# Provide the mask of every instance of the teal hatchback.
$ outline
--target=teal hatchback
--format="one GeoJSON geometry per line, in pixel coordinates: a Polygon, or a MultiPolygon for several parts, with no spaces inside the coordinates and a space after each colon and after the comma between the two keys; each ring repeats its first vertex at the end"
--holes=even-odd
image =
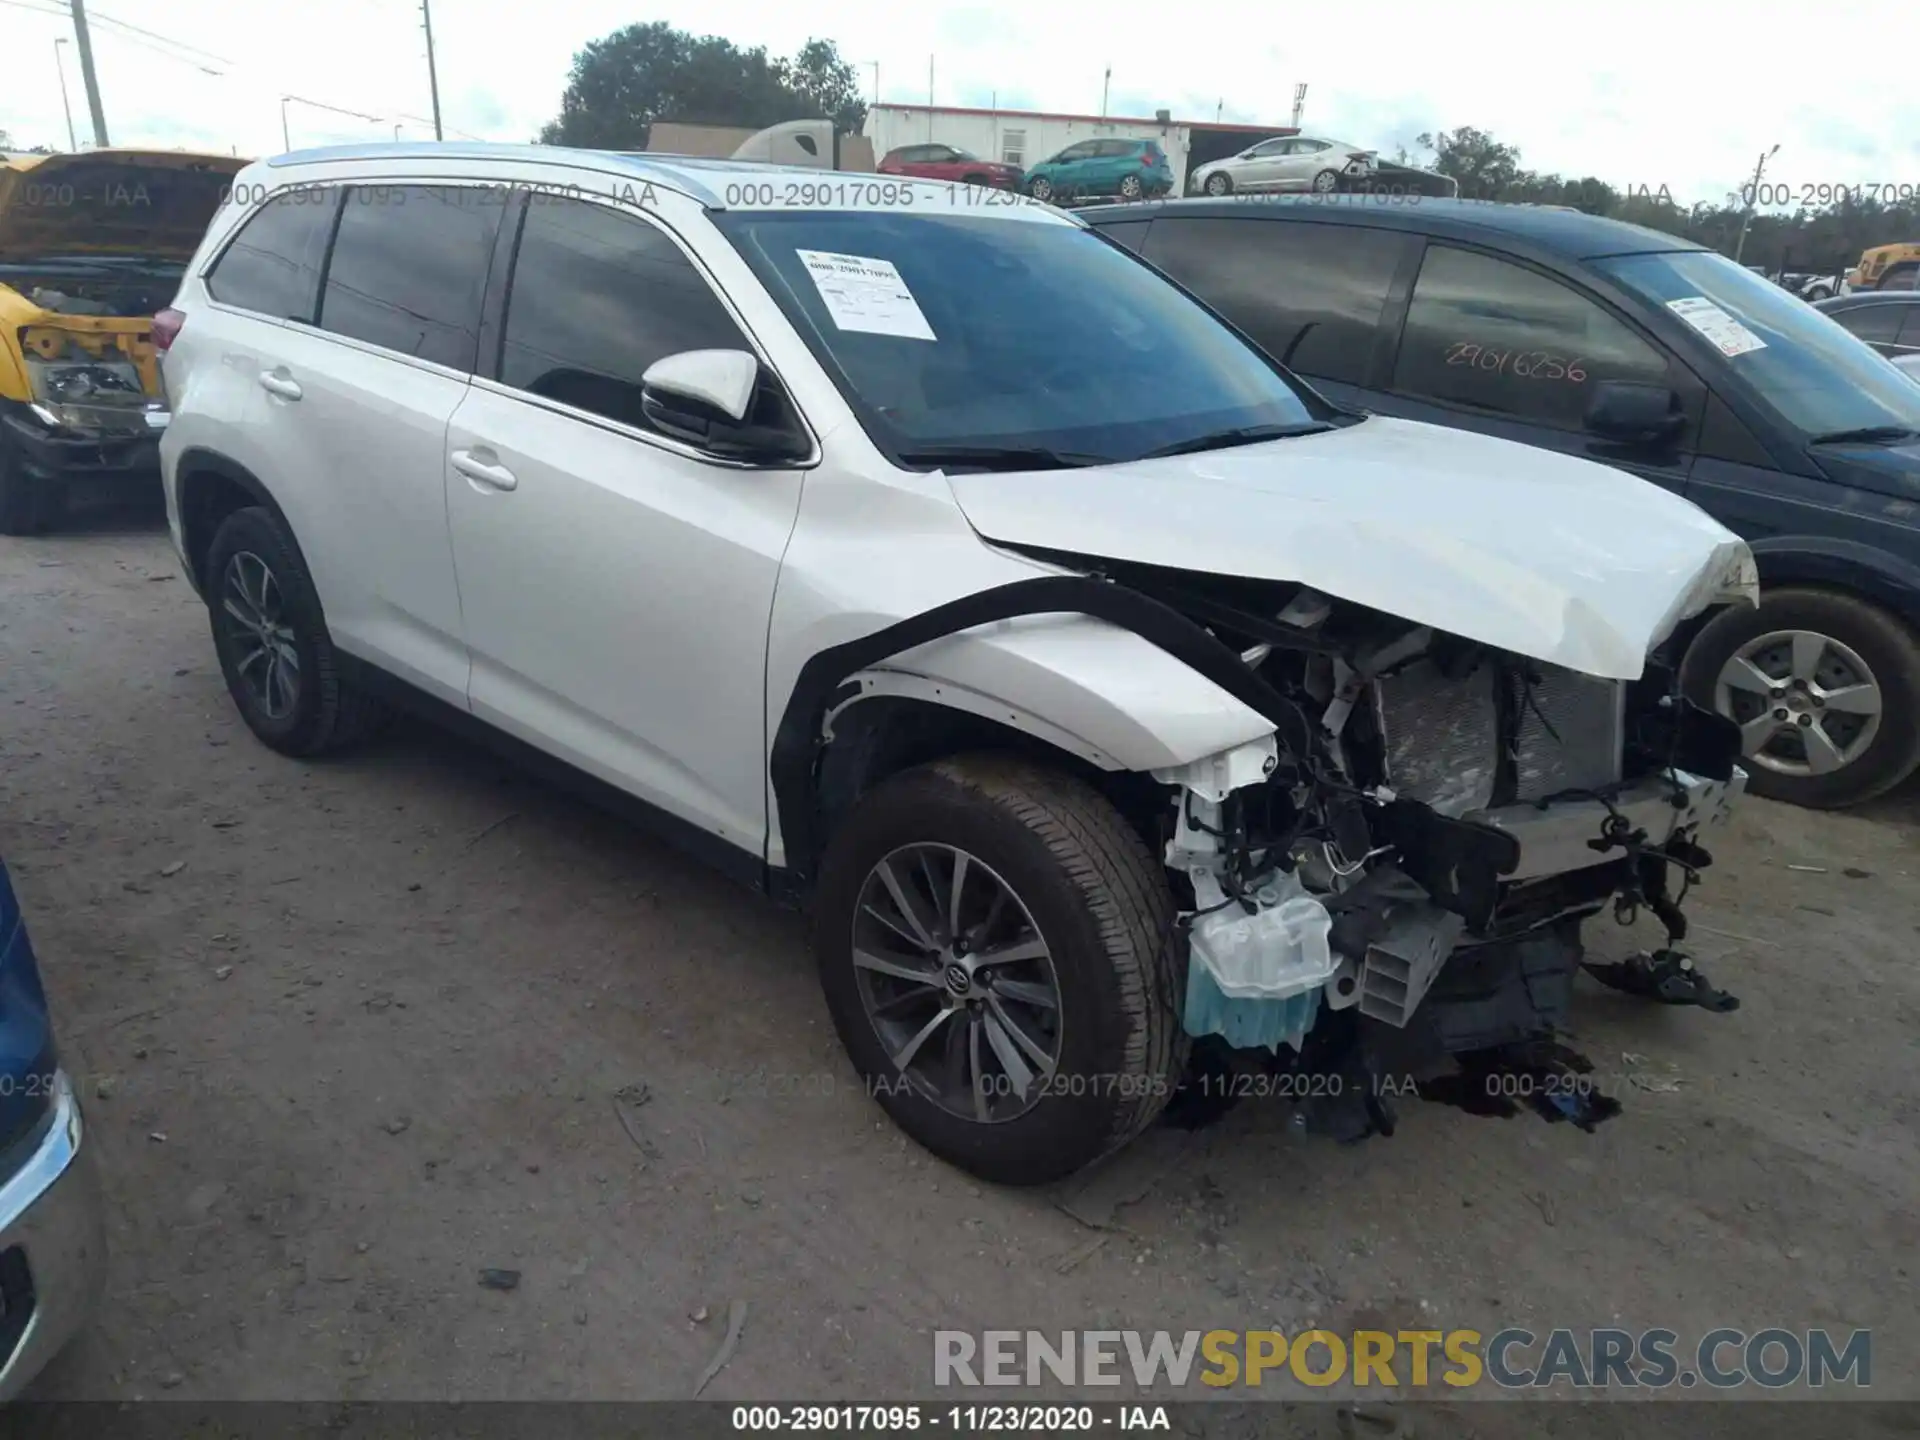
{"type": "Polygon", "coordinates": [[[1173,173],[1164,151],[1157,141],[1116,138],[1102,138],[1077,142],[1030,169],[1027,178],[1027,192],[1037,200],[1053,203],[1117,196],[1128,200],[1150,198],[1172,192],[1173,173]]]}

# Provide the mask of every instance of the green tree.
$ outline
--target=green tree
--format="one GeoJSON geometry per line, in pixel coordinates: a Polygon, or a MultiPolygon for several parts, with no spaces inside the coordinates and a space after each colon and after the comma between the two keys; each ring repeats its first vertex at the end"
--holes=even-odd
{"type": "Polygon", "coordinates": [[[1468,125],[1449,131],[1424,133],[1417,137],[1417,144],[1433,153],[1432,170],[1456,180],[1461,198],[1491,200],[1506,198],[1506,193],[1522,175],[1519,149],[1496,141],[1487,133],[1468,125]]]}
{"type": "Polygon", "coordinates": [[[586,45],[576,54],[558,117],[541,129],[539,143],[616,150],[644,150],[652,124],[658,120],[762,128],[791,119],[829,117],[846,129],[864,123],[865,107],[859,103],[853,68],[841,59],[832,41],[810,40],[791,61],[769,57],[764,47],[743,49],[718,36],[695,37],[660,21],[631,25],[586,45]]]}
{"type": "MultiPolygon", "coordinates": [[[[841,58],[833,41],[809,39],[792,60],[780,66],[784,81],[795,96],[810,107],[808,114],[831,118],[842,133],[859,133],[864,125],[868,107],[861,98],[859,80],[854,66],[841,58]]],[[[789,118],[806,118],[798,115],[789,118]]]]}

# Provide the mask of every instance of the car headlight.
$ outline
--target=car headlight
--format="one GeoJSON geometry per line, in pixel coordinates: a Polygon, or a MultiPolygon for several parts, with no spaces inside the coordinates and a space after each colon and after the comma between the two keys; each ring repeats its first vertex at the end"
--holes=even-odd
{"type": "Polygon", "coordinates": [[[48,361],[27,357],[28,378],[37,409],[50,416],[58,427],[79,431],[112,431],[137,432],[147,427],[145,412],[153,405],[143,388],[138,368],[129,361],[117,359],[95,359],[48,361]]]}

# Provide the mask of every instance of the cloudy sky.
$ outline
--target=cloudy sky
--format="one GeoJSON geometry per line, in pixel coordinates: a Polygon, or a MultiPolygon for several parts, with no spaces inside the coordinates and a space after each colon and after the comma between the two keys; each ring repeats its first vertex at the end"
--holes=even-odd
{"type": "MultiPolygon", "coordinates": [[[[1098,112],[1105,68],[1113,66],[1109,112],[1285,123],[1296,83],[1309,84],[1304,127],[1389,153],[1425,130],[1473,124],[1520,148],[1526,166],[1699,200],[1719,200],[1749,177],[1757,152],[1779,142],[1767,179],[1797,184],[1920,185],[1920,100],[1911,81],[1920,23],[1909,0],[1856,0],[1825,21],[1803,6],[1622,0],[1583,15],[1516,0],[1379,0],[1362,12],[1307,10],[1288,20],[1271,3],[1225,0],[1188,26],[1173,7],[1118,8],[1085,0],[917,4],[840,0],[809,27],[800,8],[738,0],[671,0],[645,17],[788,54],[814,33],[832,39],[886,101],[926,101],[930,55],[937,103],[1098,112]]],[[[429,89],[417,0],[343,0],[267,12],[221,0],[105,0],[92,31],[111,140],[259,153],[282,150],[282,108],[293,145],[431,135],[429,89]],[[303,102],[315,101],[375,118],[340,116],[303,102]]],[[[536,6],[433,0],[444,121],[450,135],[524,141],[555,113],[574,50],[636,18],[617,0],[547,0],[536,6]]],[[[18,145],[66,143],[54,41],[73,32],[62,0],[0,0],[0,50],[9,60],[0,123],[18,145]]],[[[88,131],[77,57],[62,46],[76,126],[88,131]]]]}

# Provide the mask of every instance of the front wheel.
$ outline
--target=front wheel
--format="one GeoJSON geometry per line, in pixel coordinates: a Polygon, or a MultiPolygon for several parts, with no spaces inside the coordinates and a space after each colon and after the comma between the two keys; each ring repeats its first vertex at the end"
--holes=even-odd
{"type": "Polygon", "coordinates": [[[1792,588],[1768,592],[1757,609],[1730,609],[1712,620],[1691,643],[1681,676],[1689,698],[1736,721],[1743,735],[1743,760],[1754,794],[1812,808],[1838,808],[1867,801],[1897,785],[1920,764],[1920,642],[1901,621],[1862,599],[1834,591],[1792,588]]]}
{"type": "Polygon", "coordinates": [[[1188,1046],[1176,1009],[1183,982],[1171,943],[1174,907],[1163,869],[1108,801],[1080,781],[1021,759],[974,755],[941,761],[893,777],[861,800],[829,843],[816,900],[815,952],[829,1009],[854,1067],[897,1124],[930,1152],[986,1180],[1036,1185],[1064,1177],[1134,1138],[1160,1113],[1180,1076],[1188,1046]]]}
{"type": "Polygon", "coordinates": [[[1216,172],[1208,177],[1204,186],[1205,192],[1210,196],[1218,198],[1228,195],[1233,190],[1233,181],[1225,172],[1216,172]]]}
{"type": "Polygon", "coordinates": [[[1029,183],[1029,195],[1039,202],[1046,203],[1052,200],[1054,193],[1053,185],[1045,176],[1033,178],[1029,183]]]}

